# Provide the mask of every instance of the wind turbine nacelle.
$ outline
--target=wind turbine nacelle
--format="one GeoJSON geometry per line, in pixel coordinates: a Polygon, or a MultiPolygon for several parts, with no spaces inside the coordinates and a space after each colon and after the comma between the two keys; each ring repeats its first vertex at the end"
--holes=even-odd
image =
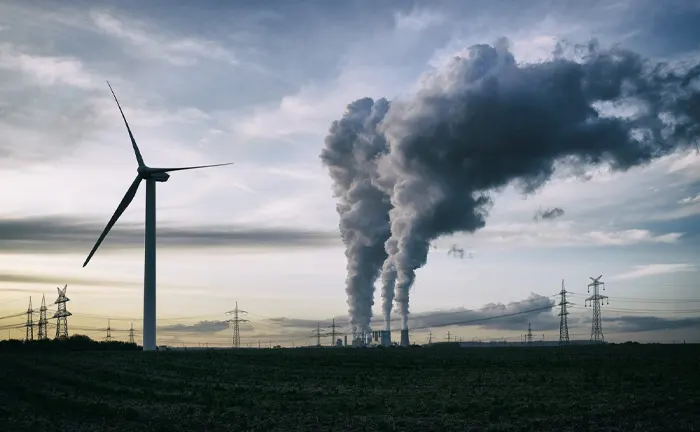
{"type": "Polygon", "coordinates": [[[169,179],[170,175],[168,173],[160,172],[158,173],[153,173],[148,177],[158,182],[165,182],[169,179]]]}

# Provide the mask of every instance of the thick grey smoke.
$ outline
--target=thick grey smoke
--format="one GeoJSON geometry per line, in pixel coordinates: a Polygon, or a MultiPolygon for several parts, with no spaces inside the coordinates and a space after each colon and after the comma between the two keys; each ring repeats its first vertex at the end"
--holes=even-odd
{"type": "MultiPolygon", "coordinates": [[[[375,186],[373,179],[376,174],[376,159],[388,150],[384,137],[376,132],[377,125],[387,112],[390,103],[384,99],[374,101],[368,97],[349,104],[342,118],[332,124],[321,154],[322,161],[328,168],[333,181],[334,196],[338,198],[337,211],[340,217],[340,231],[346,247],[347,267],[346,292],[348,297],[350,324],[354,333],[369,331],[373,302],[374,284],[387,257],[383,243],[389,238],[389,211],[391,207],[388,195],[375,186]]],[[[389,299],[389,309],[393,302],[389,299]]]]}
{"type": "Polygon", "coordinates": [[[556,207],[550,209],[540,210],[537,212],[533,218],[535,221],[539,221],[540,219],[547,220],[551,220],[564,216],[565,212],[562,208],[556,207]]]}
{"type": "Polygon", "coordinates": [[[395,293],[396,270],[390,258],[387,256],[382,268],[382,274],[381,278],[382,286],[382,308],[384,320],[384,327],[386,331],[389,331],[391,327],[390,320],[391,322],[391,315],[395,293]]]}
{"type": "MultiPolygon", "coordinates": [[[[405,329],[408,322],[409,291],[415,279],[415,271],[426,263],[430,240],[458,231],[473,232],[484,226],[491,200],[490,193],[513,183],[526,194],[535,191],[553,176],[557,160],[576,167],[588,164],[609,164],[612,169],[623,171],[694,143],[698,133],[697,119],[698,93],[696,78],[700,70],[696,65],[683,73],[670,71],[666,65],[652,64],[634,53],[620,48],[600,49],[595,42],[586,46],[577,60],[565,58],[563,49],[557,49],[552,60],[536,64],[519,65],[509,51],[507,41],[501,39],[494,45],[476,45],[469,48],[466,55],[457,57],[442,70],[426,75],[417,94],[408,100],[393,101],[378,129],[388,142],[389,152],[378,160],[378,184],[391,198],[390,222],[391,236],[384,245],[396,274],[395,294],[405,329]],[[618,106],[636,108],[634,115],[615,115],[618,106]]],[[[370,220],[384,220],[373,213],[364,217],[370,220]]]]}

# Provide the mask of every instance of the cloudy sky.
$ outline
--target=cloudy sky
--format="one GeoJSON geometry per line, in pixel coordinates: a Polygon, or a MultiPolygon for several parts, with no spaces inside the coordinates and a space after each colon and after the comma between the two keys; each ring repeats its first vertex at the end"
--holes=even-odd
{"type": "MultiPolygon", "coordinates": [[[[0,317],[21,313],[31,295],[36,306],[44,292],[53,304],[56,286],[68,284],[70,327],[100,338],[110,316],[112,328],[126,329],[131,321],[139,332],[142,304],[144,188],[86,268],[81,264],[134,177],[136,165],[126,131],[105,81],[109,79],[124,109],[145,160],[151,167],[236,162],[233,166],[173,174],[169,182],[158,185],[158,289],[159,343],[225,343],[230,336],[224,313],[238,304],[250,313],[243,341],[274,340],[303,344],[319,320],[325,326],[346,320],[345,263],[330,179],[318,156],[329,127],[351,101],[365,96],[394,98],[412,91],[424,73],[441,66],[468,45],[509,37],[517,62],[530,63],[548,59],[557,40],[584,42],[596,37],[604,47],[618,44],[652,58],[675,62],[697,59],[700,54],[700,9],[694,1],[625,0],[592,2],[440,1],[435,2],[305,1],[231,2],[95,1],[18,1],[0,3],[0,317]]],[[[419,270],[411,300],[416,342],[431,330],[442,339],[448,330],[462,339],[509,337],[518,339],[532,321],[534,333],[556,338],[559,319],[548,309],[563,280],[571,293],[571,332],[581,339],[590,336],[590,309],[583,308],[589,277],[602,274],[610,300],[604,325],[608,340],[699,340],[700,155],[684,151],[621,174],[592,168],[588,182],[559,175],[541,191],[525,198],[510,188],[498,193],[486,227],[475,234],[438,239],[425,267],[419,270]],[[473,254],[461,260],[447,254],[453,242],[473,254]],[[518,315],[481,323],[474,319],[525,311],[518,315]]],[[[0,329],[23,321],[17,317],[0,320],[0,329]]],[[[10,329],[10,336],[21,337],[23,329],[10,329]]],[[[374,316],[380,313],[378,292],[374,316]]]]}

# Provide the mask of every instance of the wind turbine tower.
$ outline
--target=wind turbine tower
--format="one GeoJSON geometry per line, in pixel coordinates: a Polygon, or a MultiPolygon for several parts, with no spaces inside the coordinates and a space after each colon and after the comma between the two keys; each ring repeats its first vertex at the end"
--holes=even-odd
{"type": "Polygon", "coordinates": [[[156,182],[165,182],[170,178],[169,172],[228,165],[232,163],[172,168],[156,168],[148,167],[145,163],[120,105],[109,83],[107,83],[112,93],[128,132],[138,165],[137,175],[82,266],[86,266],[110,230],[133,200],[142,181],[146,181],[145,241],[144,278],[143,346],[143,351],[151,351],[156,349],[156,186],[156,182]]]}

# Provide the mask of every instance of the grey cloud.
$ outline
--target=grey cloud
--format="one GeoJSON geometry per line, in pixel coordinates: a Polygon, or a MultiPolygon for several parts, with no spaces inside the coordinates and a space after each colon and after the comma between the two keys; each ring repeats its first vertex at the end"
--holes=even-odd
{"type": "Polygon", "coordinates": [[[417,329],[453,326],[479,326],[486,329],[503,330],[527,330],[528,322],[532,324],[533,330],[550,330],[558,328],[558,318],[551,312],[555,305],[554,299],[533,293],[524,301],[512,302],[506,305],[499,303],[490,303],[477,310],[457,309],[449,311],[430,313],[412,314],[409,328],[417,329]]]}
{"type": "MultiPolygon", "coordinates": [[[[0,273],[0,282],[26,284],[64,285],[62,284],[85,286],[98,286],[121,287],[137,287],[142,285],[142,282],[134,282],[114,280],[101,280],[76,277],[56,276],[41,274],[27,274],[5,273],[0,273]]],[[[17,290],[23,292],[26,290],[17,290]]],[[[0,250],[2,249],[1,245],[0,250]]]]}
{"type": "Polygon", "coordinates": [[[565,212],[562,208],[556,207],[550,209],[540,210],[536,213],[533,219],[537,221],[541,219],[546,220],[551,220],[564,216],[565,212]]]}
{"type": "Polygon", "coordinates": [[[629,332],[661,331],[666,330],[674,330],[690,328],[696,328],[700,326],[700,317],[691,317],[675,319],[671,319],[654,316],[621,316],[617,317],[604,317],[603,321],[612,325],[612,330],[622,333],[629,332]]]}
{"type": "MultiPolygon", "coordinates": [[[[274,318],[269,318],[265,321],[277,326],[288,328],[315,329],[319,325],[323,328],[331,326],[333,322],[333,318],[320,320],[302,319],[282,317],[278,317],[274,318]]],[[[343,327],[348,326],[349,321],[347,316],[339,316],[334,318],[336,326],[343,327]]]]}
{"type": "MultiPolygon", "coordinates": [[[[158,226],[158,239],[159,247],[183,248],[190,247],[213,247],[230,248],[271,247],[283,248],[306,247],[327,247],[341,244],[337,233],[320,231],[298,230],[291,228],[273,228],[225,225],[196,227],[192,226],[169,226],[164,224],[158,226]]],[[[16,219],[0,219],[0,252],[82,252],[87,253],[96,241],[106,222],[101,223],[91,220],[69,217],[47,217],[16,219]]],[[[127,249],[143,247],[143,227],[139,224],[120,223],[112,229],[105,241],[106,249],[115,248],[127,249]]]]}
{"type": "MultiPolygon", "coordinates": [[[[559,322],[557,317],[552,312],[556,300],[533,293],[527,299],[507,304],[491,303],[479,309],[473,310],[461,308],[450,310],[437,311],[412,314],[409,324],[409,329],[414,330],[452,326],[479,326],[486,329],[503,330],[523,330],[527,329],[528,322],[532,323],[533,330],[538,331],[552,330],[558,328],[559,322]]],[[[266,319],[269,323],[286,328],[315,329],[318,322],[322,328],[328,328],[332,323],[332,319],[314,320],[281,317],[266,319]]],[[[337,326],[345,327],[349,322],[347,317],[338,316],[334,318],[337,326]]],[[[380,320],[384,317],[376,317],[380,320]]]]}
{"type": "Polygon", "coordinates": [[[228,329],[230,324],[226,321],[211,320],[213,321],[201,321],[197,323],[188,325],[189,324],[176,324],[161,326],[158,327],[158,331],[173,333],[216,333],[228,329]]]}

